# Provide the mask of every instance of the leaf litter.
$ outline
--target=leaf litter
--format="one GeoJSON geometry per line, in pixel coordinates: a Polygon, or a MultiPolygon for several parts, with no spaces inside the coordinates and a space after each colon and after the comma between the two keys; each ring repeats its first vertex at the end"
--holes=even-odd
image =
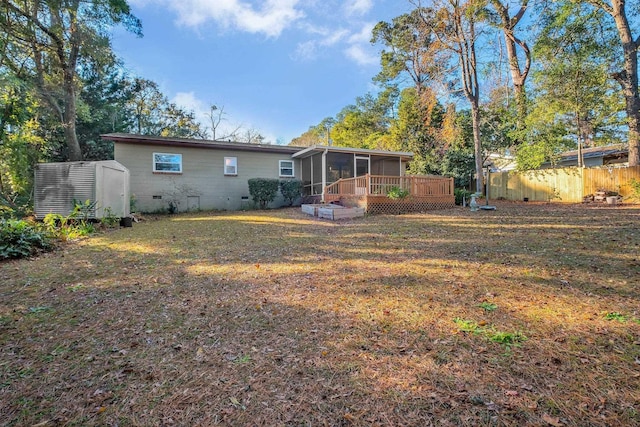
{"type": "Polygon", "coordinates": [[[342,222],[311,220],[296,209],[271,211],[198,213],[152,218],[128,228],[74,242],[38,258],[0,263],[0,425],[420,425],[529,425],[596,426],[640,424],[639,358],[640,350],[638,205],[607,208],[573,205],[498,202],[497,211],[472,213],[462,208],[398,216],[374,216],[342,222]],[[458,327],[453,319],[464,319],[471,326],[504,334],[498,342],[458,327]],[[516,345],[503,344],[517,333],[527,337],[516,345]]]}

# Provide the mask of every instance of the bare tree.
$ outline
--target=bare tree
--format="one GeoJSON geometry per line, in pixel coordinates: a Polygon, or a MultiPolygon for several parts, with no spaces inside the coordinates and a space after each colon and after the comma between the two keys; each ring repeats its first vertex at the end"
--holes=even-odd
{"type": "Polygon", "coordinates": [[[238,139],[238,134],[241,129],[241,125],[236,126],[235,128],[220,135],[218,132],[221,128],[220,127],[221,123],[226,120],[225,116],[228,114],[225,111],[225,107],[223,106],[218,107],[217,105],[211,103],[209,112],[207,115],[210,121],[211,139],[214,140],[220,139],[221,140],[233,139],[234,140],[238,139]]]}

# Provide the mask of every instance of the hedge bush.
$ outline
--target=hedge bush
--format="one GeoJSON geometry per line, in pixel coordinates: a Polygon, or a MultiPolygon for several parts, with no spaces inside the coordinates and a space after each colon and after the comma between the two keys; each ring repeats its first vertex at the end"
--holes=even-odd
{"type": "Polygon", "coordinates": [[[49,240],[48,233],[36,224],[24,220],[6,219],[0,219],[0,259],[20,258],[29,256],[34,254],[40,250],[49,250],[52,246],[49,240]]]}
{"type": "Polygon", "coordinates": [[[280,183],[278,179],[260,178],[253,178],[248,180],[249,188],[249,192],[255,203],[258,204],[261,209],[266,209],[267,205],[275,199],[277,194],[280,183]]]}
{"type": "Polygon", "coordinates": [[[457,205],[461,205],[463,204],[463,200],[466,200],[467,204],[468,204],[470,200],[470,196],[475,193],[468,190],[460,188],[455,188],[454,190],[455,200],[455,204],[457,205]]]}
{"type": "Polygon", "coordinates": [[[302,181],[295,179],[291,179],[287,180],[280,180],[280,190],[283,197],[289,204],[291,207],[295,201],[302,195],[302,181]]]}

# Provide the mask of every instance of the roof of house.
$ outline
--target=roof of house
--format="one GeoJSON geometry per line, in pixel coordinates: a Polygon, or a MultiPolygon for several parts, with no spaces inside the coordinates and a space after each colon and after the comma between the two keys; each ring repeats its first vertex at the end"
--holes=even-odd
{"type": "MultiPolygon", "coordinates": [[[[583,158],[593,158],[615,156],[628,155],[628,147],[624,144],[614,144],[614,145],[584,148],[582,150],[582,154],[583,158]]],[[[577,160],[579,154],[579,150],[572,150],[559,154],[560,161],[568,161],[577,160]]]]}
{"type": "Polygon", "coordinates": [[[253,144],[229,141],[209,140],[141,135],[121,133],[110,133],[101,135],[101,139],[122,143],[160,146],[189,147],[216,149],[229,149],[233,150],[290,154],[294,158],[304,158],[316,154],[324,152],[328,152],[351,153],[357,155],[378,155],[394,157],[399,157],[403,159],[409,160],[414,157],[412,152],[400,152],[380,150],[375,150],[319,145],[308,147],[289,146],[269,144],[253,144]]]}
{"type": "Polygon", "coordinates": [[[304,147],[285,146],[281,145],[263,144],[253,144],[229,141],[209,140],[155,136],[118,133],[101,134],[102,139],[121,143],[147,145],[162,146],[206,148],[211,149],[228,149],[244,151],[250,151],[293,154],[303,149],[304,147]]]}
{"type": "Polygon", "coordinates": [[[400,157],[409,160],[413,158],[413,153],[409,152],[403,152],[380,150],[376,150],[344,147],[320,145],[313,145],[313,146],[302,149],[291,156],[295,158],[303,158],[308,157],[314,154],[325,152],[351,153],[357,155],[359,154],[364,155],[376,155],[396,157],[400,157]]]}

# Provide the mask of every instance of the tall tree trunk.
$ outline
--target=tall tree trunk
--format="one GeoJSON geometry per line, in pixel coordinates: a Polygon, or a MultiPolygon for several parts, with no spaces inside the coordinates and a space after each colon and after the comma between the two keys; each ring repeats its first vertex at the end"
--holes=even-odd
{"type": "Polygon", "coordinates": [[[514,31],[515,26],[520,22],[528,6],[528,0],[523,0],[519,10],[512,18],[509,14],[508,5],[503,3],[499,0],[490,1],[500,17],[501,23],[500,25],[504,35],[510,72],[514,89],[518,116],[518,128],[522,127],[527,113],[527,99],[526,95],[525,84],[531,65],[531,52],[526,42],[517,38],[514,31]],[[518,55],[518,45],[525,56],[525,64],[522,69],[518,55]]]}
{"type": "MultiPolygon", "coordinates": [[[[614,20],[623,49],[624,63],[623,70],[613,75],[622,88],[625,99],[625,104],[628,126],[629,166],[635,166],[640,165],[640,96],[638,86],[638,47],[640,43],[640,36],[634,40],[626,12],[626,0],[608,0],[587,0],[587,2],[609,14],[614,20]]],[[[634,1],[633,7],[637,7],[634,1]]]]}
{"type": "Polygon", "coordinates": [[[65,58],[64,54],[60,55],[60,60],[63,65],[64,111],[63,124],[66,143],[68,148],[70,161],[78,161],[82,160],[82,153],[77,136],[76,127],[77,112],[76,105],[76,95],[75,84],[76,68],[81,44],[77,22],[77,13],[79,5],[79,0],[73,0],[70,5],[68,12],[69,16],[69,39],[70,49],[67,57],[65,58]]]}
{"type": "Polygon", "coordinates": [[[472,122],[474,145],[475,164],[476,174],[476,193],[482,193],[483,189],[483,156],[480,135],[480,110],[478,101],[476,99],[474,103],[472,100],[472,106],[471,110],[472,116],[472,122]]]}
{"type": "Polygon", "coordinates": [[[64,133],[68,151],[68,157],[69,161],[82,161],[82,154],[76,131],[76,95],[74,77],[74,70],[65,70],[64,77],[64,102],[63,125],[64,133]]]}
{"type": "Polygon", "coordinates": [[[638,40],[634,40],[632,36],[630,26],[624,10],[625,4],[624,0],[616,0],[613,6],[614,12],[613,16],[622,43],[624,55],[624,70],[616,75],[616,78],[622,87],[624,96],[629,129],[628,137],[629,151],[629,165],[632,166],[640,165],[640,97],[638,87],[638,40]]]}

